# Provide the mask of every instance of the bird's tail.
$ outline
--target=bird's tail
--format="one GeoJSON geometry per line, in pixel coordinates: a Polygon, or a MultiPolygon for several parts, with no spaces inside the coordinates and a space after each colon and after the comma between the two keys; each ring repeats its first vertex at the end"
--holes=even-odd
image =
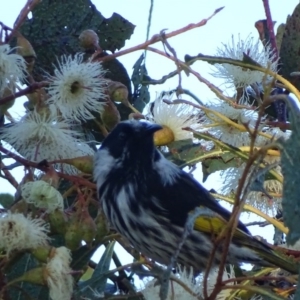
{"type": "Polygon", "coordinates": [[[260,241],[254,237],[253,237],[252,241],[251,246],[249,245],[259,256],[259,257],[263,259],[261,265],[270,266],[276,266],[281,268],[289,272],[294,274],[298,274],[300,269],[300,265],[299,264],[295,259],[284,254],[274,250],[270,246],[265,243],[260,241]],[[268,262],[265,265],[264,262],[268,262]]]}

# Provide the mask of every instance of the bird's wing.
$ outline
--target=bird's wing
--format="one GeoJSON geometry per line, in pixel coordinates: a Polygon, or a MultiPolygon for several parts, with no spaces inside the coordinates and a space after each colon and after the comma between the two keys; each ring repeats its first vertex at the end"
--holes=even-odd
{"type": "MultiPolygon", "coordinates": [[[[167,182],[163,179],[164,171],[154,172],[151,177],[149,189],[150,193],[158,200],[160,205],[168,215],[169,218],[176,224],[180,226],[184,226],[189,214],[197,207],[202,207],[204,214],[198,217],[195,223],[195,228],[202,231],[211,232],[211,226],[218,233],[227,223],[230,218],[231,213],[219,204],[204,187],[188,174],[178,168],[176,176],[167,182]]],[[[237,228],[245,233],[249,234],[247,227],[240,222],[239,221],[237,228]]],[[[169,166],[166,164],[165,169],[169,166]]]]}
{"type": "MultiPolygon", "coordinates": [[[[224,219],[219,215],[212,213],[206,213],[205,211],[198,216],[197,216],[194,222],[194,226],[193,228],[198,231],[206,233],[211,236],[214,237],[220,234],[226,227],[228,223],[227,220],[224,219]]],[[[250,245],[252,239],[251,235],[250,237],[248,232],[246,232],[240,228],[236,228],[233,234],[233,239],[238,243],[247,244],[250,238],[250,245]]]]}

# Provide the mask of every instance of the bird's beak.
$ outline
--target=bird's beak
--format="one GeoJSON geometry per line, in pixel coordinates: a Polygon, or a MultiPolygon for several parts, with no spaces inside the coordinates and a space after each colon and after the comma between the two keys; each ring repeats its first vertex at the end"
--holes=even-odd
{"type": "Polygon", "coordinates": [[[147,123],[146,129],[146,133],[148,134],[152,134],[157,131],[162,129],[162,126],[161,126],[157,124],[151,123],[147,123]]]}

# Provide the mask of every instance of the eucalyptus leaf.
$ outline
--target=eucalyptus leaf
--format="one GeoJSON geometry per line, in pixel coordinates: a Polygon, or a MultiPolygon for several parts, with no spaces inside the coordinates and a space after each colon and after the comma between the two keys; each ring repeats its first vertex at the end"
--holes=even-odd
{"type": "Polygon", "coordinates": [[[283,148],[281,152],[282,172],[284,177],[283,188],[283,198],[282,202],[284,223],[289,229],[287,237],[287,243],[294,245],[300,238],[300,229],[299,225],[300,215],[300,203],[299,199],[300,191],[299,187],[300,177],[300,172],[298,171],[300,168],[300,157],[299,153],[300,149],[300,114],[298,106],[293,100],[289,99],[288,103],[290,107],[291,124],[292,132],[290,138],[285,141],[280,141],[283,148]]]}
{"type": "Polygon", "coordinates": [[[10,208],[14,201],[14,196],[10,195],[12,194],[6,193],[1,193],[0,196],[0,205],[7,209],[10,208]]]}
{"type": "Polygon", "coordinates": [[[98,34],[101,48],[104,50],[109,50],[113,52],[121,48],[125,45],[125,41],[130,38],[135,26],[121,16],[115,13],[109,19],[105,19],[90,0],[79,0],[75,1],[69,0],[42,0],[32,11],[32,18],[26,20],[20,29],[22,35],[28,39],[36,53],[37,57],[33,74],[37,80],[42,80],[45,71],[52,74],[53,64],[56,60],[56,57],[63,55],[68,55],[84,51],[79,45],[78,37],[83,30],[92,29],[98,34]]]}
{"type": "Polygon", "coordinates": [[[141,112],[142,112],[145,106],[150,100],[150,94],[148,89],[148,85],[144,85],[143,83],[144,77],[148,75],[144,59],[144,54],[142,54],[136,62],[133,67],[133,73],[131,78],[133,85],[134,88],[132,100],[133,105],[141,112]]]}
{"type": "Polygon", "coordinates": [[[98,264],[93,273],[92,277],[88,280],[85,281],[80,284],[80,288],[78,292],[77,291],[77,296],[82,295],[87,295],[86,293],[94,292],[101,294],[105,292],[107,281],[107,275],[111,263],[112,257],[114,251],[115,241],[113,241],[107,246],[98,264]]]}
{"type": "Polygon", "coordinates": [[[281,44],[279,56],[280,56],[280,63],[281,61],[279,72],[282,76],[289,80],[300,90],[300,76],[292,77],[291,74],[293,72],[300,72],[300,59],[299,55],[300,41],[300,4],[298,4],[294,10],[294,11],[290,17],[288,17],[282,39],[281,44]]]}
{"type": "MultiPolygon", "coordinates": [[[[35,258],[30,254],[27,253],[22,255],[21,259],[17,260],[10,269],[9,273],[7,275],[8,282],[14,279],[23,275],[23,274],[37,266],[38,264],[35,258]]],[[[14,286],[12,286],[9,290],[9,294],[11,298],[11,299],[20,300],[26,300],[28,299],[28,295],[34,299],[38,299],[38,296],[41,290],[41,286],[25,282],[21,282],[16,285],[20,288],[14,288],[14,286]],[[27,292],[25,293],[21,292],[23,288],[27,292]]]]}

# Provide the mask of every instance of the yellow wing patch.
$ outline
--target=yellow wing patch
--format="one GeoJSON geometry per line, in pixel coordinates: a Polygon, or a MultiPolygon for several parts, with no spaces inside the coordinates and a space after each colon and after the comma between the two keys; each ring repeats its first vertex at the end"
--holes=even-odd
{"type": "MultiPolygon", "coordinates": [[[[206,233],[213,236],[216,235],[220,234],[225,228],[227,226],[228,222],[218,215],[214,213],[208,213],[207,215],[205,214],[198,217],[197,218],[194,223],[194,230],[195,230],[206,233]]],[[[247,237],[248,237],[248,235],[238,228],[236,228],[233,234],[234,237],[239,239],[243,239],[247,237]]]]}
{"type": "Polygon", "coordinates": [[[217,216],[199,216],[195,221],[194,225],[194,229],[198,231],[207,233],[215,235],[219,234],[224,229],[227,224],[227,222],[219,217],[217,216]]]}

